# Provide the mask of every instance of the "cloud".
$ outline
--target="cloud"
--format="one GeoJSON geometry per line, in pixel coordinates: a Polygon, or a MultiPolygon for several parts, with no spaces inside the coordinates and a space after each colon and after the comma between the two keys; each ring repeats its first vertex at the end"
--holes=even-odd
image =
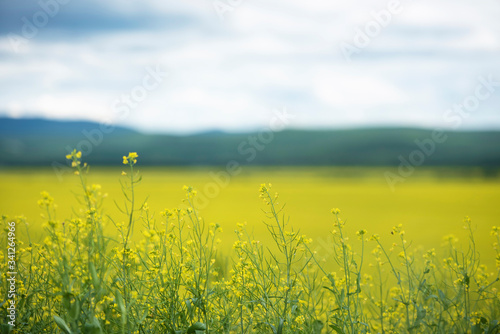
{"type": "Polygon", "coordinates": [[[25,1],[2,3],[3,18],[0,22],[0,34],[6,35],[10,33],[22,34],[22,27],[28,23],[38,27],[41,23],[45,22],[43,29],[59,32],[62,38],[66,38],[70,35],[79,34],[93,34],[106,32],[163,29],[176,29],[183,26],[193,24],[197,21],[195,12],[186,10],[186,6],[181,5],[175,10],[171,7],[163,7],[153,6],[153,2],[149,1],[140,2],[136,1],[106,1],[88,0],[84,2],[68,0],[51,0],[25,1]]]}
{"type": "MultiPolygon", "coordinates": [[[[339,50],[340,42],[352,43],[355,34],[373,19],[373,13],[386,9],[388,1],[363,1],[356,3],[314,0],[306,3],[298,0],[244,1],[220,18],[211,1],[195,0],[189,2],[131,1],[68,1],[38,32],[17,50],[12,47],[11,33],[22,35],[23,16],[29,21],[46,4],[61,0],[1,2],[0,41],[0,110],[12,116],[37,115],[52,118],[84,118],[98,121],[107,118],[148,131],[190,132],[217,129],[232,131],[254,129],[266,125],[273,109],[285,107],[297,116],[292,127],[332,127],[388,125],[442,126],[442,112],[455,103],[459,103],[475,88],[478,76],[492,74],[500,81],[499,3],[491,0],[475,4],[465,0],[435,2],[428,0],[418,2],[401,0],[402,11],[348,62],[339,50]],[[170,75],[124,118],[117,117],[113,102],[141,85],[148,67],[162,66],[170,75]]],[[[463,123],[463,127],[500,127],[499,94],[495,94],[463,123]]]]}

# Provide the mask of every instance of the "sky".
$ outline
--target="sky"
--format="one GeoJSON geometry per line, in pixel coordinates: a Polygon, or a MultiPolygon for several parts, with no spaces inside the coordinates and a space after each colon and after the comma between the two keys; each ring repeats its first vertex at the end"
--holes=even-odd
{"type": "Polygon", "coordinates": [[[496,0],[474,2],[467,0],[369,0],[347,1],[329,0],[192,0],[188,1],[132,0],[38,0],[0,0],[0,116],[84,120],[128,126],[146,132],[187,133],[216,130],[233,132],[266,129],[278,111],[289,113],[286,126],[294,128],[341,128],[391,126],[403,126],[465,130],[500,129],[500,2],[496,0]]]}

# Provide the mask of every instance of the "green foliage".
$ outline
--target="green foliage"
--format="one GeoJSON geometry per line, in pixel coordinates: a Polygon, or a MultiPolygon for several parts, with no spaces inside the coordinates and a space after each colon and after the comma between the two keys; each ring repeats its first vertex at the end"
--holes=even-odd
{"type": "MultiPolygon", "coordinates": [[[[83,143],[91,148],[88,162],[94,165],[114,165],[116,152],[122,152],[128,149],[141,152],[141,165],[215,165],[224,166],[229,161],[234,160],[243,165],[249,164],[260,165],[304,165],[308,166],[323,165],[350,166],[397,166],[401,163],[399,156],[406,158],[415,150],[422,150],[414,141],[427,142],[433,138],[433,130],[409,128],[378,128],[310,131],[306,130],[287,130],[272,133],[272,143],[260,140],[262,136],[258,133],[234,133],[212,132],[182,136],[150,134],[142,134],[129,129],[117,127],[109,132],[101,132],[100,124],[87,122],[59,122],[43,120],[0,119],[0,165],[52,165],[59,161],[58,169],[65,165],[61,159],[66,152],[67,145],[77,147],[83,143]]],[[[430,150],[439,154],[426,153],[425,166],[482,166],[486,176],[497,176],[500,165],[500,131],[447,131],[443,142],[434,142],[435,148],[430,150]]]]}

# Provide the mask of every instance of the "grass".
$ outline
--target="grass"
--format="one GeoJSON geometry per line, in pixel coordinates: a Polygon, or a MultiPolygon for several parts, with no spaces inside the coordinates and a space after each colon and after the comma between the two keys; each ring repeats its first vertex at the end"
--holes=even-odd
{"type": "MultiPolygon", "coordinates": [[[[134,153],[127,156],[122,177],[116,169],[103,170],[92,176],[76,151],[69,156],[78,175],[67,175],[61,183],[49,185],[51,194],[44,192],[38,203],[44,215],[39,219],[3,217],[4,229],[15,221],[18,235],[18,263],[17,332],[114,333],[414,333],[498,333],[499,302],[498,297],[498,228],[490,228],[497,216],[498,180],[449,178],[437,186],[427,174],[410,180],[394,193],[378,177],[380,170],[373,170],[362,179],[335,175],[353,172],[325,168],[302,170],[252,170],[236,177],[206,204],[204,186],[208,181],[205,172],[191,173],[188,179],[201,187],[184,187],[183,194],[177,190],[180,176],[190,174],[177,169],[168,174],[155,170],[138,173],[134,153]],[[279,184],[286,201],[277,195],[267,183],[260,186],[259,197],[247,186],[259,184],[263,177],[279,184]],[[479,216],[481,225],[476,226],[462,211],[479,216]],[[455,236],[441,237],[451,232],[463,238],[458,243],[455,236]],[[69,198],[70,189],[75,192],[76,200],[69,198]],[[120,181],[108,187],[110,179],[120,181]],[[347,222],[343,215],[354,217],[347,222]]],[[[16,197],[5,194],[19,194],[40,185],[30,180],[51,180],[50,173],[10,172],[14,179],[2,183],[4,199],[16,202],[16,197]],[[22,191],[18,187],[23,182],[30,185],[22,191]]],[[[2,273],[7,270],[6,246],[2,240],[2,273]]],[[[1,293],[5,296],[9,285],[3,280],[1,293]]],[[[7,309],[4,301],[1,316],[5,320],[7,309]]],[[[3,323],[2,331],[7,332],[13,329],[3,323]]],[[[7,213],[14,208],[1,207],[7,213]]]]}

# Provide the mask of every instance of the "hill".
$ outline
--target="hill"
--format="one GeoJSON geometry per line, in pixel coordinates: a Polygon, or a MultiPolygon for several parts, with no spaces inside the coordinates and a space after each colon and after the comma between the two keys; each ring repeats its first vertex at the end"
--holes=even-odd
{"type": "Polygon", "coordinates": [[[287,130],[279,132],[242,133],[234,134],[219,132],[210,132],[185,136],[146,134],[122,127],[109,128],[97,123],[72,121],[62,122],[38,119],[16,119],[0,118],[0,165],[50,165],[54,162],[64,163],[64,156],[71,149],[75,147],[84,152],[86,162],[96,165],[116,164],[120,157],[131,151],[138,151],[143,165],[224,165],[233,160],[240,164],[265,165],[295,165],[382,166],[399,165],[403,160],[420,163],[427,166],[461,166],[500,167],[500,131],[488,131],[446,132],[438,136],[428,129],[400,128],[380,128],[337,130],[287,130]]]}

